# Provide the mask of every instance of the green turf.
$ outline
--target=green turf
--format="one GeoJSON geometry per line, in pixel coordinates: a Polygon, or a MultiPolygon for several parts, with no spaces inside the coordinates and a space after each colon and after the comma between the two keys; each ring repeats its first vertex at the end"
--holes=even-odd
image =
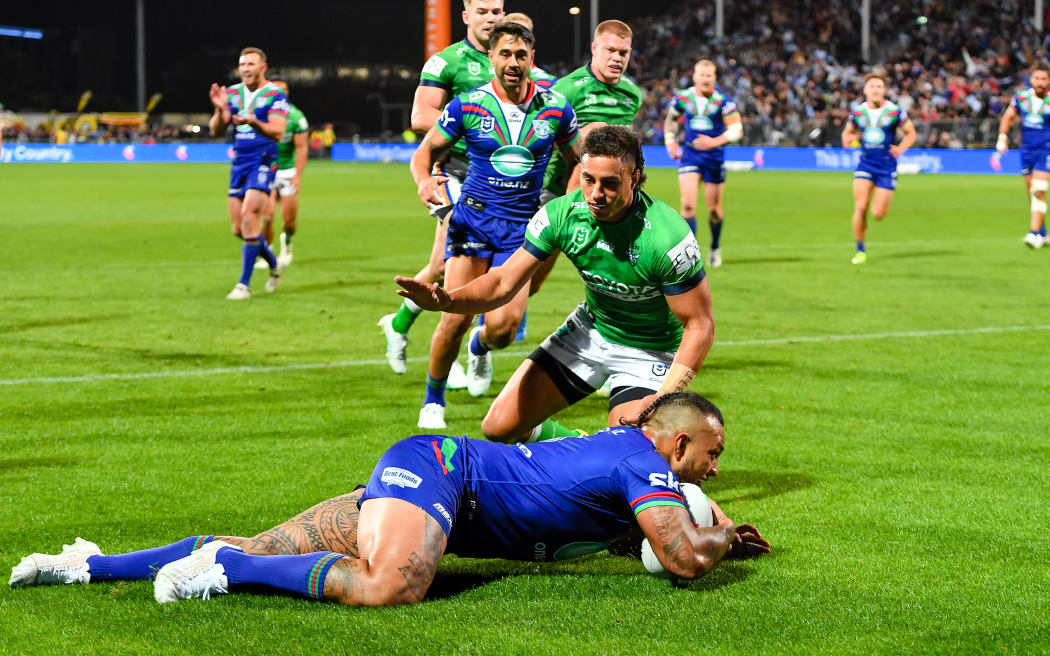
{"type": "MultiPolygon", "coordinates": [[[[728,185],[723,268],[710,272],[717,341],[694,387],[720,404],[727,418],[728,441],[720,476],[705,487],[732,518],[756,524],[775,546],[771,557],[723,564],[711,576],[680,589],[643,574],[639,563],[605,555],[553,564],[445,559],[427,602],[410,608],[359,610],[277,596],[235,595],[158,607],[147,582],[0,591],[0,653],[464,653],[517,654],[1050,653],[1050,440],[1049,436],[1050,250],[1030,251],[1021,246],[1027,204],[1018,177],[904,176],[888,220],[872,227],[867,265],[851,266],[849,173],[731,173],[728,185]],[[853,340],[788,341],[837,335],[868,336],[853,340]]],[[[396,377],[385,367],[377,319],[397,306],[392,276],[414,273],[425,261],[433,233],[405,166],[310,163],[305,180],[296,258],[278,294],[261,294],[242,304],[223,300],[239,274],[239,243],[230,237],[225,205],[226,168],[218,165],[4,165],[0,170],[0,224],[4,240],[0,310],[0,562],[6,568],[31,551],[53,551],[79,534],[116,553],[203,533],[252,534],[365,480],[381,451],[414,431],[433,316],[422,317],[413,331],[408,374],[396,377]],[[110,374],[154,374],[158,377],[64,380],[110,374]],[[242,366],[277,369],[215,372],[242,366]],[[327,363],[329,368],[282,368],[327,363]]],[[[564,259],[529,312],[529,339],[497,357],[494,394],[528,351],[556,326],[581,297],[581,286],[564,259]]],[[[480,420],[492,399],[450,392],[449,432],[478,434],[480,420]]],[[[595,430],[605,419],[604,403],[589,399],[562,414],[563,423],[595,430]]],[[[652,170],[649,192],[677,205],[674,173],[652,170]]]]}

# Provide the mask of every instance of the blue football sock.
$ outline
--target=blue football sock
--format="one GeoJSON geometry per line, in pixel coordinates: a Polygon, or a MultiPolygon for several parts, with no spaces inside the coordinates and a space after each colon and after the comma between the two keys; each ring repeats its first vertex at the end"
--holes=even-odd
{"type": "Polygon", "coordinates": [[[221,548],[216,554],[216,562],[223,566],[228,581],[231,585],[246,584],[259,584],[317,599],[323,598],[324,581],[331,567],[336,561],[345,556],[331,552],[318,552],[301,555],[250,555],[234,548],[221,548]]]}
{"type": "Polygon", "coordinates": [[[865,247],[864,240],[858,240],[857,239],[856,244],[857,251],[861,252],[865,252],[865,247]]]}
{"type": "Polygon", "coordinates": [[[687,217],[683,217],[686,221],[694,235],[695,235],[696,231],[696,221],[695,216],[689,216],[687,217]]]}
{"type": "Polygon", "coordinates": [[[261,250],[261,237],[257,237],[250,239],[245,239],[242,248],[242,275],[239,282],[249,287],[255,262],[261,250]]]}
{"type": "Polygon", "coordinates": [[[1047,229],[1045,225],[1045,224],[1039,229],[1038,233],[1040,236],[1045,237],[1047,236],[1047,229]]]}
{"type": "Polygon", "coordinates": [[[446,406],[445,399],[445,390],[447,382],[447,377],[440,379],[433,378],[428,371],[425,398],[423,404],[436,403],[442,406],[446,406]]]}
{"type": "Polygon", "coordinates": [[[711,235],[711,244],[710,246],[711,250],[718,249],[720,242],[720,237],[724,220],[716,221],[718,222],[709,220],[709,223],[711,235]]]}
{"type": "Polygon", "coordinates": [[[214,535],[189,537],[166,546],[123,554],[90,556],[87,560],[91,581],[119,579],[152,579],[158,569],[169,563],[187,556],[194,551],[212,540],[214,535]]]}
{"type": "Polygon", "coordinates": [[[468,347],[471,353],[477,356],[485,355],[492,349],[482,341],[480,336],[483,331],[479,330],[473,333],[474,334],[470,341],[469,347],[468,347]]]}
{"type": "Polygon", "coordinates": [[[259,237],[260,243],[260,255],[267,263],[271,269],[275,268],[277,265],[276,257],[266,241],[265,237],[261,236],[259,237]]]}

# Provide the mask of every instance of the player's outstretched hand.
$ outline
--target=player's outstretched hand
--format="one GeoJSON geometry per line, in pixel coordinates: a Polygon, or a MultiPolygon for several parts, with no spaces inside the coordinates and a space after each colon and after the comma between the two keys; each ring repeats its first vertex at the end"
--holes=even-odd
{"type": "Polygon", "coordinates": [[[667,144],[667,150],[669,155],[673,160],[680,161],[682,156],[682,149],[680,145],[676,142],[672,142],[667,144]]]}
{"type": "Polygon", "coordinates": [[[730,549],[726,554],[724,558],[742,559],[756,557],[770,552],[770,543],[762,537],[755,526],[748,524],[740,524],[735,529],[736,533],[730,549]]]}
{"type": "Polygon", "coordinates": [[[395,282],[404,289],[397,290],[398,294],[411,300],[423,309],[431,311],[442,311],[451,304],[451,299],[447,291],[436,283],[424,283],[409,277],[395,276],[395,282]]]}
{"type": "Polygon", "coordinates": [[[889,149],[891,155],[895,158],[899,157],[902,152],[900,145],[892,144],[889,149]]]}
{"type": "Polygon", "coordinates": [[[213,83],[210,88],[209,97],[212,103],[216,108],[221,109],[225,108],[228,102],[228,97],[227,88],[216,83],[213,83]]]}
{"type": "Polygon", "coordinates": [[[432,207],[445,205],[446,201],[439,195],[437,190],[450,179],[447,176],[430,176],[421,180],[417,187],[417,192],[419,197],[423,203],[428,209],[432,207]]]}

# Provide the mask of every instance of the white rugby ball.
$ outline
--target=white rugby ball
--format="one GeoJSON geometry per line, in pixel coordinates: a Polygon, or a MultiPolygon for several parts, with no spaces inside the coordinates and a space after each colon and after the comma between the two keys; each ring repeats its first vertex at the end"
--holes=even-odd
{"type": "MultiPolygon", "coordinates": [[[[708,528],[714,526],[713,514],[705,493],[695,484],[683,483],[680,487],[692,520],[696,528],[708,528]]],[[[643,539],[641,547],[641,559],[647,571],[652,575],[663,578],[673,578],[673,574],[664,569],[647,539],[643,539]]]]}

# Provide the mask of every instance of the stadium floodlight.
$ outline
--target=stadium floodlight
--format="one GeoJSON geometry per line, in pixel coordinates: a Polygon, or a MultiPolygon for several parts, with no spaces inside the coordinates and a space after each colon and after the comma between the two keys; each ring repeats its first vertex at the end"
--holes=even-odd
{"type": "Polygon", "coordinates": [[[0,25],[0,36],[5,36],[19,38],[24,38],[38,40],[43,39],[43,33],[40,29],[6,26],[0,25]]]}
{"type": "Polygon", "coordinates": [[[580,7],[574,5],[569,8],[569,12],[573,17],[573,34],[574,38],[573,55],[579,61],[582,57],[580,47],[580,7]]]}
{"type": "Polygon", "coordinates": [[[569,13],[574,16],[576,16],[580,14],[580,7],[576,6],[573,6],[569,8],[569,13]]]}

